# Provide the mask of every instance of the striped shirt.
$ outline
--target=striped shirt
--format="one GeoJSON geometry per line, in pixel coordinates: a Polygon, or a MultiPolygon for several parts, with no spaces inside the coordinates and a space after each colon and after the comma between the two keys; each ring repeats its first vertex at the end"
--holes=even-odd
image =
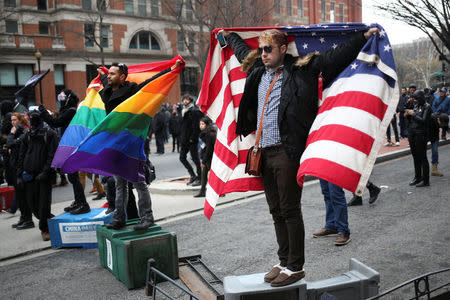
{"type": "MultiPolygon", "coordinates": [[[[281,141],[278,124],[278,114],[281,95],[281,89],[283,77],[283,73],[281,73],[278,78],[273,87],[270,94],[265,108],[260,143],[261,148],[272,146],[281,143],[281,141]]],[[[261,114],[264,104],[266,96],[272,81],[276,75],[284,66],[282,65],[275,71],[271,71],[267,68],[262,77],[258,89],[258,106],[257,113],[258,117],[257,122],[257,127],[258,129],[261,119],[261,114]]]]}

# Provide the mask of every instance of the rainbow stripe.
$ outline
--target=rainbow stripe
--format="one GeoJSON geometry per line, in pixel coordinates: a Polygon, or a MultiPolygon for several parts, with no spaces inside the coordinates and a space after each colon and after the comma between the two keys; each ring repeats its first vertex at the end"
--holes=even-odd
{"type": "MultiPolygon", "coordinates": [[[[176,81],[183,67],[182,66],[150,82],[134,95],[119,105],[99,124],[90,131],[89,135],[64,163],[61,170],[66,173],[72,173],[79,170],[104,175],[117,175],[135,183],[145,179],[144,168],[146,158],[144,152],[144,145],[151,119],[159,109],[176,81]]],[[[172,64],[180,57],[175,57],[172,64]]]]}
{"type": "Polygon", "coordinates": [[[105,118],[106,114],[104,105],[97,90],[91,87],[84,101],[81,102],[77,111],[61,139],[52,162],[52,167],[61,168],[66,160],[87,136],[91,130],[105,118]]]}

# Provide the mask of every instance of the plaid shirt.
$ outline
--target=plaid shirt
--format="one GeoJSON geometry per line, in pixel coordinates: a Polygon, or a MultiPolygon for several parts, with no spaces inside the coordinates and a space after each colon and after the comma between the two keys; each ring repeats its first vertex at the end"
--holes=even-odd
{"type": "MultiPolygon", "coordinates": [[[[278,114],[281,95],[281,89],[283,77],[283,73],[281,73],[274,85],[269,96],[264,112],[263,124],[260,142],[260,146],[261,148],[272,146],[281,143],[281,141],[278,124],[278,114]]],[[[284,66],[280,66],[277,70],[272,72],[267,68],[262,77],[258,89],[258,107],[257,112],[258,114],[257,125],[258,130],[261,119],[261,114],[269,87],[272,81],[278,72],[284,66]]]]}

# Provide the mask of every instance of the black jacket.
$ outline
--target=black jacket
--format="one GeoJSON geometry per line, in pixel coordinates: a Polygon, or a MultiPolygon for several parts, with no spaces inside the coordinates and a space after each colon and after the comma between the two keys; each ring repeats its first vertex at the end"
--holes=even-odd
{"type": "Polygon", "coordinates": [[[195,105],[185,113],[182,119],[181,125],[180,136],[180,145],[187,145],[191,143],[196,143],[197,145],[200,131],[199,124],[200,120],[203,116],[203,114],[195,105]]]}
{"type": "Polygon", "coordinates": [[[165,133],[165,129],[166,123],[165,118],[166,120],[165,109],[160,109],[155,115],[153,119],[152,120],[153,132],[155,135],[162,135],[162,137],[165,133]]]}
{"type": "Polygon", "coordinates": [[[42,104],[39,107],[40,115],[43,121],[44,121],[51,127],[55,129],[61,128],[61,136],[62,136],[76,113],[78,102],[78,98],[70,97],[65,105],[66,106],[61,107],[57,116],[57,117],[51,116],[42,104]]]}
{"type": "Polygon", "coordinates": [[[416,101],[413,108],[414,112],[414,115],[410,116],[410,121],[408,125],[408,133],[415,134],[424,134],[428,136],[431,124],[431,118],[432,108],[426,101],[423,106],[419,106],[416,101]]]}
{"type": "Polygon", "coordinates": [[[216,130],[213,125],[209,125],[204,131],[201,131],[199,136],[202,141],[203,141],[204,145],[201,149],[200,152],[200,159],[202,164],[208,165],[210,166],[212,159],[217,134],[216,130]]]}
{"type": "Polygon", "coordinates": [[[18,157],[17,172],[17,176],[21,176],[23,171],[36,176],[40,173],[45,173],[49,174],[51,171],[51,163],[58,145],[58,139],[55,131],[49,128],[41,127],[38,129],[28,131],[23,138],[20,149],[20,152],[18,157]]]}
{"type": "MultiPolygon", "coordinates": [[[[330,82],[355,59],[366,40],[362,33],[358,33],[344,44],[336,48],[319,55],[312,56],[308,63],[301,66],[296,65],[297,59],[287,54],[284,61],[284,69],[278,119],[281,141],[290,159],[298,162],[306,146],[307,137],[318,110],[318,74],[322,75],[325,85],[330,82]]],[[[258,96],[258,87],[262,76],[266,69],[259,57],[255,64],[247,73],[247,77],[243,94],[239,107],[236,134],[246,136],[256,130],[257,117],[258,96]]],[[[227,37],[228,43],[232,48],[239,61],[243,61],[250,51],[249,46],[236,34],[232,33],[227,37]]]]}
{"type": "Polygon", "coordinates": [[[25,129],[21,126],[18,126],[15,133],[10,133],[7,137],[6,146],[9,154],[7,162],[7,168],[5,172],[7,178],[7,182],[11,182],[14,186],[16,184],[17,174],[18,157],[19,157],[20,148],[22,141],[25,136],[27,129],[25,129]]]}
{"type": "Polygon", "coordinates": [[[151,81],[163,75],[171,70],[171,68],[168,68],[148,79],[139,84],[137,84],[134,82],[125,81],[125,82],[121,84],[117,90],[113,91],[111,86],[108,85],[107,79],[107,75],[101,76],[101,80],[104,88],[100,93],[103,103],[104,101],[106,114],[108,114],[124,101],[132,96],[136,93],[143,87],[151,81]]]}
{"type": "Polygon", "coordinates": [[[169,121],[169,131],[172,136],[178,136],[180,133],[180,119],[178,115],[171,115],[169,121]]]}

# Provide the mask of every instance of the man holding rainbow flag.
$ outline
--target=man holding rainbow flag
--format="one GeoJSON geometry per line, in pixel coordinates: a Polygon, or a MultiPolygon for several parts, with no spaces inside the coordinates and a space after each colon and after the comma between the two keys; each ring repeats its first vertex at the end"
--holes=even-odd
{"type": "MultiPolygon", "coordinates": [[[[177,60],[173,66],[162,71],[139,84],[132,82],[126,81],[128,74],[128,68],[125,64],[113,63],[107,76],[100,67],[98,70],[104,88],[100,93],[103,102],[104,102],[107,116],[112,111],[120,104],[135,94],[150,82],[167,73],[179,67],[183,61],[177,60]]],[[[118,175],[115,175],[116,187],[115,209],[112,223],[107,225],[108,228],[119,229],[125,226],[126,220],[126,215],[125,210],[127,206],[128,198],[128,180],[118,175]]],[[[139,199],[138,204],[141,222],[133,227],[136,230],[142,230],[146,229],[154,224],[154,219],[151,204],[151,198],[145,181],[132,182],[137,191],[139,199]]]]}

